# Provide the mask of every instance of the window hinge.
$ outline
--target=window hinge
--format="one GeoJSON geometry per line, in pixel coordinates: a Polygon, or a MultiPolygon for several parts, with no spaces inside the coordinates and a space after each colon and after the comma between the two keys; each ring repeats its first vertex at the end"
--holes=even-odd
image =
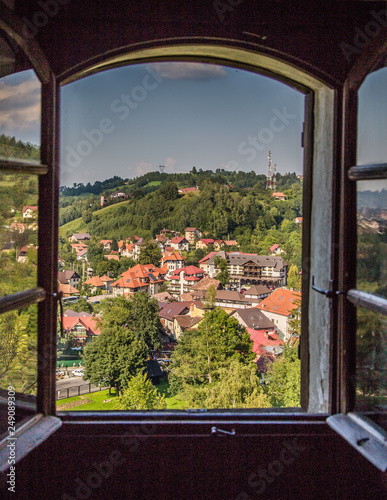
{"type": "Polygon", "coordinates": [[[318,292],[318,293],[326,295],[328,298],[332,298],[337,295],[346,295],[347,292],[339,291],[334,291],[333,288],[333,280],[329,281],[330,286],[329,290],[324,289],[315,285],[314,282],[314,276],[312,276],[312,289],[318,292]]]}

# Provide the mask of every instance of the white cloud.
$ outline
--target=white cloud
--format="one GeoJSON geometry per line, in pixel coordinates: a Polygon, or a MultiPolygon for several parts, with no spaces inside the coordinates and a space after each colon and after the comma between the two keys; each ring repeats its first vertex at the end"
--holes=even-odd
{"type": "Polygon", "coordinates": [[[177,162],[178,161],[172,158],[173,157],[168,157],[165,162],[165,166],[170,169],[174,169],[175,166],[177,162]]]}
{"type": "Polygon", "coordinates": [[[176,80],[180,79],[187,80],[207,80],[227,77],[227,72],[222,66],[210,64],[200,63],[172,62],[163,62],[161,63],[154,63],[150,64],[152,70],[158,72],[162,78],[176,80]]]}
{"type": "Polygon", "coordinates": [[[40,126],[40,114],[41,108],[40,87],[40,83],[35,77],[15,85],[11,85],[7,84],[6,77],[0,81],[0,127],[6,133],[8,132],[13,134],[19,130],[31,130],[40,126]]]}
{"type": "Polygon", "coordinates": [[[152,171],[156,170],[155,169],[152,164],[143,161],[139,163],[138,163],[136,167],[136,174],[140,176],[152,171]]]}

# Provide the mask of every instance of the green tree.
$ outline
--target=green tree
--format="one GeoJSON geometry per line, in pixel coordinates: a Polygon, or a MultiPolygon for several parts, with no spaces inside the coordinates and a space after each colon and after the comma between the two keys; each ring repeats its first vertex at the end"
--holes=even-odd
{"type": "Polygon", "coordinates": [[[85,379],[90,380],[90,383],[98,384],[103,383],[115,388],[118,394],[127,386],[131,378],[144,368],[148,357],[148,349],[144,341],[137,339],[132,329],[122,326],[112,325],[102,325],[102,333],[91,344],[87,344],[84,349],[83,354],[85,365],[85,379]]]}
{"type": "Polygon", "coordinates": [[[173,182],[165,182],[161,185],[160,192],[162,196],[163,196],[165,200],[172,201],[178,198],[178,188],[176,183],[172,181],[173,182]]]}
{"type": "Polygon", "coordinates": [[[278,407],[300,407],[300,361],[298,358],[298,341],[293,347],[289,344],[285,344],[283,354],[274,361],[269,367],[267,373],[267,383],[265,391],[270,399],[271,406],[278,407]]]}
{"type": "Polygon", "coordinates": [[[206,392],[206,398],[204,404],[205,408],[266,408],[271,406],[268,396],[264,392],[260,384],[260,380],[257,374],[257,368],[254,362],[243,364],[236,360],[232,360],[227,367],[224,367],[219,370],[219,381],[209,386],[206,392]]]}
{"type": "Polygon", "coordinates": [[[287,282],[287,287],[296,291],[301,291],[301,277],[299,274],[298,267],[295,265],[291,265],[288,273],[287,282]]]}
{"type": "Polygon", "coordinates": [[[139,257],[138,261],[141,265],[152,264],[157,267],[159,266],[162,255],[161,251],[157,244],[153,242],[149,242],[141,246],[140,251],[139,257]]]}
{"type": "Polygon", "coordinates": [[[116,239],[114,237],[112,240],[111,247],[111,251],[118,251],[118,243],[116,239]]]}
{"type": "Polygon", "coordinates": [[[216,297],[217,291],[214,285],[212,284],[207,290],[205,296],[204,306],[208,308],[209,309],[213,309],[215,306],[216,297]]]}
{"type": "Polygon", "coordinates": [[[162,326],[159,317],[159,310],[157,301],[149,297],[147,293],[143,292],[138,292],[128,300],[121,297],[108,301],[103,313],[103,323],[104,327],[111,326],[123,327],[132,330],[137,339],[143,341],[150,351],[161,347],[161,336],[162,326]]]}
{"type": "Polygon", "coordinates": [[[182,399],[188,400],[191,405],[198,406],[202,405],[206,398],[206,390],[209,385],[219,381],[221,373],[221,368],[227,368],[233,359],[243,364],[252,360],[254,356],[252,352],[252,342],[245,328],[241,327],[236,319],[230,316],[222,309],[216,308],[205,313],[203,320],[199,325],[197,330],[193,329],[187,331],[183,334],[179,343],[172,354],[172,367],[170,375],[170,386],[173,394],[181,393],[182,399]]]}
{"type": "Polygon", "coordinates": [[[216,276],[217,279],[221,282],[224,287],[229,283],[229,273],[227,264],[227,260],[222,258],[218,256],[216,256],[214,260],[214,264],[221,270],[216,276]]]}
{"type": "Polygon", "coordinates": [[[122,394],[115,403],[115,408],[122,410],[158,410],[166,408],[165,396],[160,394],[157,389],[146,376],[147,375],[140,372],[130,380],[127,386],[123,391],[122,394]]]}

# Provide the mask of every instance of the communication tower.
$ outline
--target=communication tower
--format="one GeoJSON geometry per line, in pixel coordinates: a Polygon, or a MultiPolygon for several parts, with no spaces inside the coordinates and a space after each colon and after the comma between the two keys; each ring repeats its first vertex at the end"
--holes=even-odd
{"type": "Polygon", "coordinates": [[[268,158],[268,166],[267,179],[267,183],[266,188],[268,189],[272,189],[272,177],[271,158],[271,151],[269,151],[268,158]]]}

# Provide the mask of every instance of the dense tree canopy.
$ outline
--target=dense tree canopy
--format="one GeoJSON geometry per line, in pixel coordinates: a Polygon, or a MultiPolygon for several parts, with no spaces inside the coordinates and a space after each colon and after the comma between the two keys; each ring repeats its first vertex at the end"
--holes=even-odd
{"type": "Polygon", "coordinates": [[[116,402],[115,405],[117,409],[124,410],[158,410],[166,408],[165,397],[159,393],[157,389],[147,377],[146,374],[139,373],[131,379],[116,402]]]}
{"type": "Polygon", "coordinates": [[[198,329],[187,330],[181,338],[172,355],[172,366],[169,378],[172,392],[181,395],[182,399],[187,399],[192,406],[203,406],[206,402],[208,387],[220,381],[224,369],[228,368],[231,361],[243,364],[247,364],[253,359],[252,342],[245,328],[241,327],[235,318],[230,317],[223,309],[215,308],[205,314],[203,321],[199,324],[198,329]]]}
{"type": "Polygon", "coordinates": [[[87,345],[84,350],[85,368],[85,375],[93,383],[107,382],[119,391],[127,386],[130,380],[134,376],[143,368],[151,350],[159,348],[161,344],[161,326],[158,314],[158,306],[155,299],[150,299],[147,294],[140,292],[129,300],[120,297],[115,299],[105,301],[102,311],[101,333],[92,343],[87,345]]]}
{"type": "Polygon", "coordinates": [[[285,343],[283,354],[273,363],[269,366],[267,374],[267,384],[265,387],[266,392],[270,400],[271,406],[280,407],[296,407],[300,406],[300,383],[301,377],[300,373],[301,363],[298,357],[298,344],[292,346],[285,343]]]}

